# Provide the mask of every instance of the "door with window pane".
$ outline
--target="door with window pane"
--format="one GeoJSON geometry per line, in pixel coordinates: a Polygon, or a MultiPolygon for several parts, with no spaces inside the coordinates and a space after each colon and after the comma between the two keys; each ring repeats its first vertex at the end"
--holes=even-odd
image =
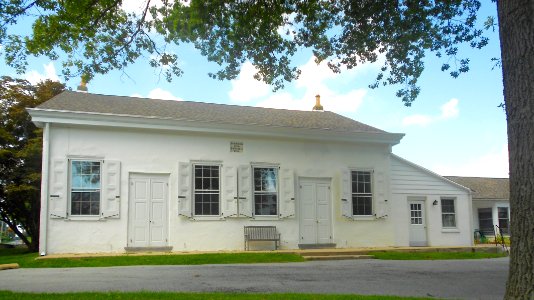
{"type": "Polygon", "coordinates": [[[129,195],[130,200],[129,207],[129,228],[128,245],[131,247],[161,247],[167,245],[167,225],[168,221],[167,212],[168,177],[163,175],[153,175],[133,174],[130,178],[129,195]]]}
{"type": "Polygon", "coordinates": [[[409,235],[409,246],[427,246],[427,236],[425,214],[425,201],[421,199],[422,200],[417,200],[413,199],[408,201],[409,213],[410,230],[409,235]]]}

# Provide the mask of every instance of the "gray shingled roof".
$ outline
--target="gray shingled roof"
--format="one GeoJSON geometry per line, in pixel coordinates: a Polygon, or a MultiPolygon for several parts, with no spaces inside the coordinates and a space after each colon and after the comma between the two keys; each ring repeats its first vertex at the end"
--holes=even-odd
{"type": "Polygon", "coordinates": [[[227,124],[301,128],[310,129],[319,129],[348,132],[386,133],[386,132],[332,112],[322,112],[289,110],[217,104],[183,101],[161,100],[119,96],[113,96],[66,91],[37,107],[37,109],[60,111],[85,112],[91,113],[123,115],[169,119],[227,124]]]}
{"type": "Polygon", "coordinates": [[[496,178],[474,177],[446,176],[444,177],[461,185],[469,188],[473,190],[472,199],[509,199],[509,178],[496,178]]]}

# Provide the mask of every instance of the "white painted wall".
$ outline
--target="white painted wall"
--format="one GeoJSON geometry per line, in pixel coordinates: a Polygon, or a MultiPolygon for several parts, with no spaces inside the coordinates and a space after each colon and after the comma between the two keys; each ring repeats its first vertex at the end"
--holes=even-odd
{"type": "Polygon", "coordinates": [[[470,196],[466,190],[451,183],[443,178],[415,165],[396,157],[392,157],[391,162],[391,176],[392,208],[396,213],[392,215],[393,220],[398,226],[395,227],[395,241],[397,245],[403,246],[407,246],[409,242],[409,209],[407,201],[409,197],[424,198],[425,202],[427,229],[428,246],[468,246],[473,244],[473,231],[471,221],[471,201],[470,196]],[[442,224],[441,209],[441,197],[452,197],[456,199],[455,205],[456,213],[456,223],[457,227],[455,229],[443,228],[442,224]],[[433,205],[434,200],[438,202],[438,205],[433,205]]]}
{"type": "MultiPolygon", "coordinates": [[[[197,134],[173,131],[129,129],[106,127],[80,127],[52,124],[50,128],[50,161],[75,157],[95,158],[121,161],[121,193],[120,218],[103,220],[55,219],[48,217],[47,253],[122,252],[127,245],[128,211],[128,181],[130,173],[169,174],[169,245],[176,251],[203,250],[243,250],[243,225],[275,225],[281,234],[281,249],[296,249],[299,243],[298,208],[298,198],[295,217],[283,219],[271,219],[255,220],[247,218],[229,218],[222,220],[194,220],[178,215],[178,162],[199,161],[205,160],[222,162],[223,166],[237,166],[260,162],[274,163],[293,170],[296,184],[299,177],[311,177],[332,178],[332,215],[333,241],[339,247],[361,247],[407,245],[408,228],[407,195],[429,195],[426,202],[429,227],[429,240],[431,245],[471,245],[470,228],[471,212],[467,192],[393,160],[390,166],[390,148],[386,145],[355,144],[339,142],[316,142],[293,139],[255,138],[250,136],[197,134]],[[378,202],[389,217],[381,219],[350,220],[341,216],[341,173],[346,168],[373,169],[378,176],[374,176],[374,205],[378,210],[378,202]],[[442,195],[453,195],[457,197],[457,213],[458,232],[447,233],[442,230],[439,207],[433,207],[431,203],[442,195]],[[244,151],[240,153],[230,153],[230,141],[244,142],[244,151]],[[401,180],[401,176],[412,176],[420,184],[412,185],[410,177],[401,180]]],[[[252,243],[253,246],[272,248],[272,243],[252,243]]],[[[298,188],[294,196],[298,197],[298,188]]]]}

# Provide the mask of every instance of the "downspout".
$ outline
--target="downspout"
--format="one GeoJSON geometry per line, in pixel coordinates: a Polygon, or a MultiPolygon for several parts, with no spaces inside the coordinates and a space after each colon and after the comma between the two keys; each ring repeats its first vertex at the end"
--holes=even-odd
{"type": "Polygon", "coordinates": [[[48,122],[44,124],[43,137],[42,162],[41,196],[40,226],[39,239],[39,252],[41,256],[45,256],[47,253],[47,235],[48,213],[48,196],[49,174],[49,134],[50,128],[48,122]]]}

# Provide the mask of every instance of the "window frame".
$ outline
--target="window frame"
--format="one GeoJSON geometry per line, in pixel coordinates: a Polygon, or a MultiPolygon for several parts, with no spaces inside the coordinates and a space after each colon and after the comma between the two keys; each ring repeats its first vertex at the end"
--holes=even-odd
{"type": "MultiPolygon", "coordinates": [[[[67,214],[67,218],[71,219],[75,219],[82,220],[80,219],[92,220],[99,219],[102,214],[103,185],[103,175],[104,159],[93,158],[78,157],[74,158],[68,158],[68,197],[67,214]],[[97,214],[72,214],[73,203],[72,196],[74,187],[73,186],[73,172],[72,168],[73,166],[73,162],[99,162],[99,189],[91,189],[94,191],[98,190],[99,194],[99,198],[98,200],[99,206],[97,214]]],[[[77,190],[82,190],[81,188],[77,190]]]]}
{"type": "Polygon", "coordinates": [[[442,197],[440,200],[441,217],[442,221],[442,228],[445,229],[456,229],[458,228],[457,221],[457,211],[456,206],[457,208],[456,202],[456,198],[454,197],[442,197]],[[443,203],[444,199],[446,201],[452,201],[452,203],[454,211],[452,212],[444,212],[443,209],[443,203]],[[454,226],[445,226],[444,221],[444,215],[452,215],[454,218],[454,226]]]}
{"type": "Polygon", "coordinates": [[[510,211],[509,207],[505,206],[497,206],[497,222],[500,230],[501,229],[503,233],[503,235],[509,235],[510,229],[510,211]],[[504,230],[501,226],[501,220],[504,220],[504,218],[501,218],[500,215],[500,210],[502,209],[506,209],[507,216],[506,217],[507,226],[504,230]]]}
{"type": "MultiPolygon", "coordinates": [[[[191,199],[192,204],[191,209],[191,215],[194,217],[204,218],[206,219],[213,218],[217,218],[217,219],[221,216],[222,212],[222,203],[221,199],[222,195],[222,191],[221,187],[222,181],[222,163],[211,162],[207,161],[208,162],[195,162],[191,164],[191,178],[192,182],[191,191],[192,196],[191,199]],[[217,192],[218,196],[218,214],[196,214],[196,197],[197,193],[196,182],[196,166],[218,167],[218,188],[217,192]]],[[[209,190],[204,190],[206,192],[209,190]]],[[[210,191],[215,191],[214,189],[210,191]]],[[[203,194],[209,194],[205,193],[203,194]]]]}
{"type": "Polygon", "coordinates": [[[487,235],[492,235],[494,234],[494,230],[493,213],[493,208],[491,207],[481,207],[477,208],[477,215],[479,228],[477,229],[480,231],[484,234],[487,235]],[[482,213],[485,214],[489,214],[489,217],[486,216],[486,217],[482,219],[480,218],[481,210],[483,210],[482,213]],[[491,226],[482,228],[481,224],[482,222],[491,224],[491,226]]]}
{"type": "Polygon", "coordinates": [[[374,207],[375,209],[374,200],[374,170],[372,169],[349,169],[350,173],[350,186],[351,208],[351,213],[354,218],[369,218],[374,217],[374,207]],[[358,173],[360,172],[364,173],[369,173],[370,178],[369,180],[370,188],[370,192],[366,193],[355,193],[353,190],[353,177],[354,173],[358,173]],[[370,197],[370,204],[371,206],[369,214],[354,214],[355,210],[355,195],[368,196],[370,197]]]}
{"type": "Polygon", "coordinates": [[[278,218],[280,211],[280,166],[276,164],[252,164],[251,167],[252,177],[251,175],[252,195],[252,213],[253,217],[264,218],[278,218]],[[268,192],[256,191],[255,180],[255,169],[274,169],[276,177],[275,184],[276,185],[275,192],[268,192]],[[270,215],[262,214],[256,214],[256,197],[257,193],[262,194],[275,194],[276,198],[276,210],[275,214],[268,214],[270,215]]]}

